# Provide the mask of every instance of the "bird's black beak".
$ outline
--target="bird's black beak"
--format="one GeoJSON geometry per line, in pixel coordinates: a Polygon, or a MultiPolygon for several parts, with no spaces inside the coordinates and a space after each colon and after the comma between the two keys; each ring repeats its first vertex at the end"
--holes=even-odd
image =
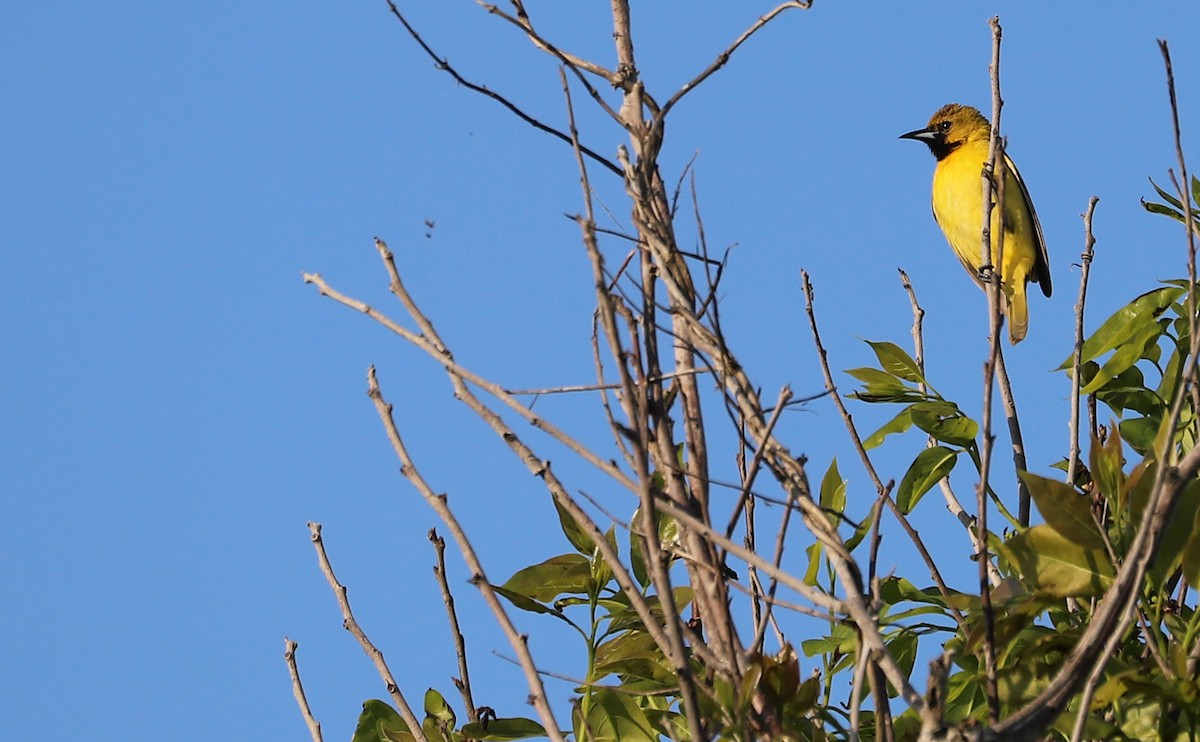
{"type": "Polygon", "coordinates": [[[930,126],[925,128],[916,130],[902,134],[898,137],[916,140],[924,142],[928,144],[936,142],[940,139],[940,133],[930,126]]]}

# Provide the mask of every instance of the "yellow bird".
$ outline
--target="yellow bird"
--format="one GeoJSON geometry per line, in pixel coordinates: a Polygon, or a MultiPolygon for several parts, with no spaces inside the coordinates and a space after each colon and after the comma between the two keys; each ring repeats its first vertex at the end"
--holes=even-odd
{"type": "MultiPolygon", "coordinates": [[[[938,161],[934,173],[932,191],[932,205],[934,216],[954,252],[981,288],[980,272],[982,265],[981,235],[983,214],[982,171],[988,157],[990,130],[989,121],[975,108],[952,103],[938,109],[925,128],[906,133],[900,136],[924,142],[938,161]]],[[[996,168],[1005,176],[1004,233],[1002,246],[998,238],[999,209],[993,210],[991,228],[993,262],[1000,262],[1001,310],[1008,319],[1010,343],[1015,344],[1024,338],[1028,329],[1026,286],[1029,281],[1036,281],[1047,298],[1052,291],[1047,252],[1042,230],[1028,191],[1012,160],[1005,153],[1003,165],[996,168]]]]}

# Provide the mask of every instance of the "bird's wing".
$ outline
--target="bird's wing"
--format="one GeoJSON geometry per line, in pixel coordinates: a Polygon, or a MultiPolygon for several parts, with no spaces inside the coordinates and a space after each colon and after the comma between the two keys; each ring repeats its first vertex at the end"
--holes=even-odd
{"type": "Polygon", "coordinates": [[[1033,269],[1033,273],[1045,296],[1051,296],[1052,286],[1048,262],[1048,253],[1042,229],[1031,198],[1025,183],[1011,158],[1004,152],[1005,165],[1020,187],[1021,194],[1034,226],[1038,248],[1033,269]]]}

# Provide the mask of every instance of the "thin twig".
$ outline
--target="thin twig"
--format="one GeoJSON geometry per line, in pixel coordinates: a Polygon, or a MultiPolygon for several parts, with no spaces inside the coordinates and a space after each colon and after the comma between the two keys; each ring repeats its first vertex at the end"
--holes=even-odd
{"type": "Polygon", "coordinates": [[[876,489],[877,495],[883,498],[917,549],[942,597],[946,600],[957,623],[964,634],[970,633],[965,619],[951,601],[952,596],[936,564],[919,535],[892,498],[887,495],[888,489],[880,477],[863,444],[852,417],[838,393],[829,364],[826,350],[822,342],[815,314],[812,285],[807,272],[801,270],[802,288],[805,295],[806,311],[813,336],[818,359],[829,395],[840,415],[862,463],[876,489]]]}
{"type": "MultiPolygon", "coordinates": [[[[548,388],[530,389],[506,389],[505,393],[514,396],[539,396],[596,391],[621,390],[621,384],[611,383],[585,384],[581,385],[568,385],[548,388]]],[[[708,373],[708,369],[693,369],[686,372],[677,371],[664,374],[651,381],[662,381],[675,379],[688,374],[703,374],[708,373]]]]}
{"type": "Polygon", "coordinates": [[[1083,216],[1085,235],[1084,250],[1081,255],[1081,266],[1080,284],[1077,302],[1075,306],[1075,336],[1072,360],[1072,382],[1070,424],[1070,446],[1068,460],[1067,483],[1074,486],[1080,461],[1080,442],[1079,437],[1082,352],[1084,337],[1084,313],[1090,268],[1094,255],[1093,215],[1100,198],[1093,195],[1083,216]]]}
{"type": "Polygon", "coordinates": [[[581,57],[565,52],[539,34],[534,28],[522,1],[512,0],[517,12],[517,17],[509,15],[497,6],[480,0],[476,0],[478,4],[490,13],[503,19],[521,29],[536,47],[556,58],[562,65],[571,70],[598,106],[614,120],[620,123],[620,116],[617,111],[613,110],[597,89],[591,84],[583,73],[585,71],[602,78],[609,84],[615,86],[619,84],[620,78],[617,74],[581,57]]]}
{"type": "MultiPolygon", "coordinates": [[[[913,316],[912,333],[914,344],[914,352],[913,357],[923,377],[925,373],[925,366],[923,332],[923,319],[926,311],[919,304],[915,290],[906,272],[900,268],[901,283],[909,298],[913,316]]],[[[974,527],[974,520],[965,510],[953,490],[947,476],[938,481],[938,486],[943,495],[947,509],[963,527],[969,538],[974,549],[978,552],[978,535],[974,527]]],[[[1002,577],[997,566],[992,562],[988,562],[989,580],[993,586],[1000,584],[1002,577]]],[[[929,435],[926,446],[931,447],[937,445],[936,440],[929,435]]],[[[918,389],[923,392],[928,388],[923,379],[918,385],[918,389]]]]}
{"type": "MultiPolygon", "coordinates": [[[[902,285],[908,295],[913,315],[913,320],[911,333],[914,341],[914,360],[923,375],[925,368],[923,334],[923,319],[926,311],[919,305],[917,297],[908,275],[903,269],[898,269],[902,285]]],[[[924,392],[925,386],[923,381],[918,387],[924,392]]]]}
{"type": "MultiPolygon", "coordinates": [[[[321,295],[364,314],[410,343],[424,351],[443,366],[445,371],[453,377],[479,388],[522,416],[527,422],[553,438],[623,486],[635,491],[637,484],[613,462],[602,458],[544,418],[533,413],[525,404],[496,384],[457,363],[436,335],[429,335],[427,327],[421,326],[421,332],[413,332],[367,304],[344,294],[333,288],[318,274],[303,274],[304,281],[317,287],[321,295]]],[[[391,253],[383,241],[377,241],[376,246],[393,276],[392,291],[405,302],[410,314],[416,311],[415,317],[423,317],[412,302],[401,284],[397,284],[398,278],[391,253]]]]}
{"type": "Polygon", "coordinates": [[[320,568],[334,593],[342,613],[344,627],[358,642],[364,651],[372,661],[385,684],[392,700],[409,731],[418,742],[425,742],[421,724],[408,704],[386,662],[382,652],[373,644],[357,622],[350,607],[347,588],[337,580],[327,555],[323,541],[321,523],[309,522],[308,526],[320,568]]]}
{"type": "MultiPolygon", "coordinates": [[[[831,621],[836,620],[836,616],[828,610],[820,610],[763,594],[760,584],[758,588],[752,587],[747,587],[736,581],[731,580],[729,584],[738,591],[749,596],[758,595],[758,598],[774,607],[798,613],[825,621],[831,621]]],[[[762,653],[762,646],[752,646],[751,651],[762,653]]]]}
{"type": "Polygon", "coordinates": [[[448,528],[472,576],[470,582],[477,587],[513,649],[517,654],[530,691],[529,700],[539,714],[547,735],[556,742],[565,742],[548,702],[541,679],[528,647],[528,637],[517,630],[487,577],[482,564],[460,523],[449,507],[445,496],[437,494],[430,486],[413,462],[395,423],[392,406],[383,398],[373,365],[368,371],[368,395],[372,400],[395,454],[401,463],[401,472],[448,528]]]}
{"type": "Polygon", "coordinates": [[[654,127],[660,128],[668,112],[684,97],[725,65],[740,46],[777,16],[785,11],[796,8],[807,9],[811,6],[811,1],[795,1],[782,3],[764,15],[759,18],[725,49],[717,57],[709,66],[690,81],[682,86],[663,106],[655,118],[654,127]]]}
{"type": "Polygon", "coordinates": [[[661,510],[690,528],[694,528],[699,533],[738,558],[754,566],[801,595],[812,603],[835,613],[848,613],[846,603],[807,584],[787,571],[777,567],[760,556],[738,545],[714,530],[694,515],[676,506],[668,501],[664,500],[658,504],[661,510]]]}
{"type": "Polygon", "coordinates": [[[313,742],[323,742],[320,722],[313,715],[304,691],[299,673],[295,655],[298,644],[289,638],[285,637],[285,659],[290,674],[293,693],[312,738],[313,742]]]}
{"type": "MultiPolygon", "coordinates": [[[[401,13],[393,0],[387,0],[391,12],[401,23],[409,34],[435,63],[436,69],[447,72],[457,83],[472,91],[494,100],[519,118],[535,128],[549,134],[563,142],[570,143],[570,137],[558,130],[534,118],[504,96],[486,87],[467,80],[452,67],[446,58],[438,56],[401,13]]],[[[585,147],[580,147],[581,151],[587,156],[618,176],[622,175],[622,170],[605,157],[585,147]]]]}
{"type": "Polygon", "coordinates": [[[478,715],[473,699],[464,638],[461,632],[456,612],[454,599],[447,580],[445,556],[445,541],[437,533],[436,529],[431,528],[427,536],[435,549],[436,561],[434,572],[446,608],[451,637],[455,647],[459,670],[459,676],[452,679],[462,698],[470,722],[478,722],[478,715]]]}
{"type": "Polygon", "coordinates": [[[1173,70],[1167,41],[1159,39],[1158,44],[1165,64],[1176,154],[1180,169],[1180,181],[1177,185],[1183,210],[1185,231],[1187,236],[1188,252],[1189,298],[1189,328],[1192,350],[1194,354],[1200,342],[1197,330],[1197,307],[1196,288],[1197,276],[1194,216],[1191,209],[1191,198],[1188,190],[1190,185],[1183,151],[1173,70]]]}
{"type": "MultiPolygon", "coordinates": [[[[765,441],[757,446],[748,468],[744,476],[738,501],[730,517],[725,533],[727,538],[731,537],[747,501],[753,497],[752,490],[753,484],[762,465],[766,448],[765,441]]],[[[768,432],[773,432],[785,407],[792,395],[791,388],[786,386],[781,389],[767,427],[768,432]]]]}

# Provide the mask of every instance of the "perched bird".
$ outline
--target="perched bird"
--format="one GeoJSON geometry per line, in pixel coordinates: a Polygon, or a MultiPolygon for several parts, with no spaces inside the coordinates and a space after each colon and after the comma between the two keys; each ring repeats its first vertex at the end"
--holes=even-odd
{"type": "MultiPolygon", "coordinates": [[[[957,257],[981,288],[980,271],[983,267],[981,240],[983,213],[982,171],[988,157],[990,133],[989,121],[976,108],[951,103],[938,110],[925,128],[906,133],[900,137],[925,142],[937,160],[932,187],[932,212],[957,257]]],[[[992,262],[1000,255],[1001,309],[1008,321],[1010,343],[1015,344],[1024,338],[1028,329],[1026,286],[1029,281],[1037,282],[1045,296],[1051,296],[1052,288],[1045,240],[1028,191],[1012,160],[1005,153],[1004,162],[995,169],[1004,173],[1004,231],[1002,247],[998,238],[999,208],[992,211],[992,262]]]]}

